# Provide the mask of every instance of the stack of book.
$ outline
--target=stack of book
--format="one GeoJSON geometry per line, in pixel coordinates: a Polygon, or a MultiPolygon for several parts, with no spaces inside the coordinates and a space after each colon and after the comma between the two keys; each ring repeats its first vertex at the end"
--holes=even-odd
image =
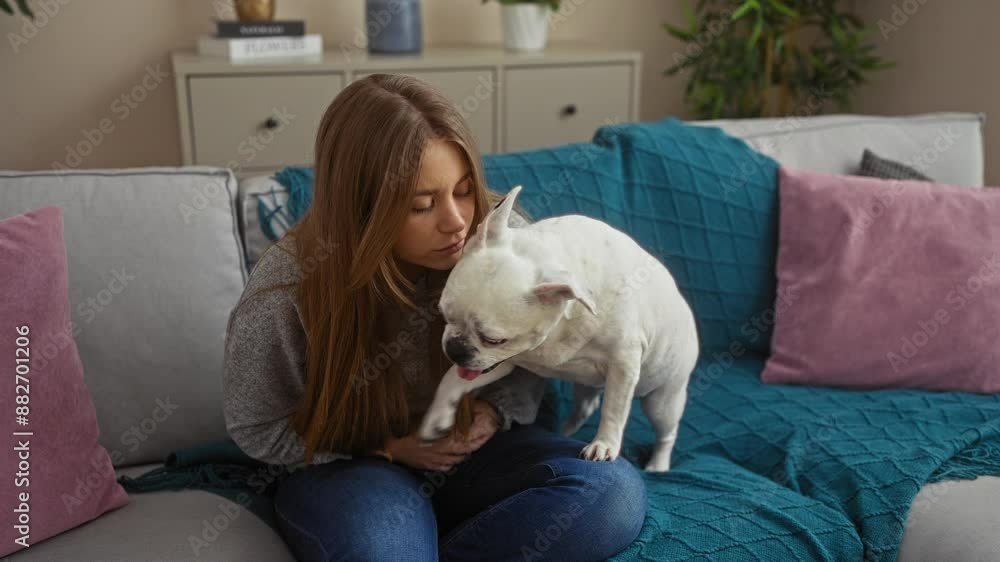
{"type": "Polygon", "coordinates": [[[305,34],[305,22],[301,20],[281,20],[261,22],[216,20],[216,34],[203,36],[198,39],[198,51],[200,55],[225,57],[234,62],[243,62],[292,57],[317,57],[322,54],[323,44],[321,34],[305,34]]]}

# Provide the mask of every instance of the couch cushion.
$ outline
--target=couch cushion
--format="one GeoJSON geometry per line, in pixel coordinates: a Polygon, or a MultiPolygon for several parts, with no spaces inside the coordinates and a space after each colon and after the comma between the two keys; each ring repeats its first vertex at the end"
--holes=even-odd
{"type": "Polygon", "coordinates": [[[921,173],[914,168],[903,163],[881,157],[870,150],[866,148],[863,152],[862,158],[857,175],[885,179],[933,181],[933,179],[921,173]]]}
{"type": "Polygon", "coordinates": [[[289,199],[289,190],[272,176],[251,176],[240,180],[239,193],[239,204],[241,232],[246,255],[247,270],[252,270],[262,254],[272,243],[283,235],[291,225],[292,221],[287,207],[289,199]],[[270,220],[261,221],[261,212],[270,220]]]}
{"type": "Polygon", "coordinates": [[[221,368],[227,315],[240,296],[246,277],[235,212],[236,181],[227,169],[203,168],[148,168],[54,172],[0,172],[0,219],[47,205],[57,205],[63,209],[70,284],[71,322],[100,427],[100,444],[106,448],[116,466],[163,460],[171,450],[227,437],[222,411],[221,368]]]}
{"type": "Polygon", "coordinates": [[[801,117],[692,121],[695,125],[719,127],[731,134],[745,139],[754,147],[787,167],[838,174],[853,174],[858,169],[858,155],[866,147],[886,158],[903,162],[937,181],[953,185],[980,187],[984,184],[983,128],[985,123],[985,113],[941,112],[898,117],[839,114],[801,117]]]}
{"type": "MultiPolygon", "coordinates": [[[[130,504],[90,522],[12,555],[9,560],[20,562],[63,560],[87,560],[118,561],[151,560],[162,561],[201,560],[243,562],[249,560],[283,561],[294,562],[294,558],[278,533],[238,503],[213,493],[197,490],[183,490],[130,494],[130,504]]],[[[138,476],[161,465],[153,464],[118,469],[117,475],[138,476]]]]}
{"type": "Polygon", "coordinates": [[[17,476],[3,480],[0,489],[14,514],[0,532],[0,555],[29,547],[128,503],[126,492],[114,479],[112,464],[107,451],[98,444],[98,427],[94,407],[86,386],[78,351],[69,330],[70,318],[67,266],[62,214],[58,206],[50,206],[0,221],[0,321],[9,333],[0,339],[0,350],[11,366],[3,372],[10,377],[11,391],[0,392],[0,408],[17,416],[3,464],[17,476]],[[52,354],[38,352],[52,342],[52,354]]]}
{"type": "Polygon", "coordinates": [[[1000,535],[997,531],[998,511],[1000,504],[1000,476],[983,476],[973,480],[944,481],[924,486],[911,505],[897,562],[982,561],[996,560],[1000,551],[1000,535]]]}
{"type": "Polygon", "coordinates": [[[1000,253],[995,245],[1000,238],[1000,190],[971,189],[911,180],[884,180],[781,168],[780,175],[780,230],[777,267],[778,291],[796,295],[796,305],[778,309],[770,356],[762,376],[764,382],[854,388],[919,388],[944,391],[999,393],[1000,385],[1000,253]]]}

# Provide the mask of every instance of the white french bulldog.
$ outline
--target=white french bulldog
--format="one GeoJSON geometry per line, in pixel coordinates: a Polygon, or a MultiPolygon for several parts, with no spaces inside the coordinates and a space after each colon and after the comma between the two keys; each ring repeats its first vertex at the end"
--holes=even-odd
{"type": "Polygon", "coordinates": [[[509,374],[518,365],[543,377],[573,381],[575,411],[562,427],[563,435],[574,434],[598,407],[602,388],[606,397],[595,439],[581,450],[581,458],[612,461],[619,455],[633,397],[637,396],[658,437],[645,470],[667,472],[687,394],[687,385],[698,356],[699,345],[694,316],[667,269],[627,235],[598,220],[579,215],[549,218],[522,228],[509,228],[508,223],[514,201],[522,186],[515,187],[485,219],[450,274],[439,303],[446,322],[442,343],[454,366],[445,374],[419,430],[419,436],[427,442],[447,434],[454,425],[457,403],[463,395],[509,374]]]}

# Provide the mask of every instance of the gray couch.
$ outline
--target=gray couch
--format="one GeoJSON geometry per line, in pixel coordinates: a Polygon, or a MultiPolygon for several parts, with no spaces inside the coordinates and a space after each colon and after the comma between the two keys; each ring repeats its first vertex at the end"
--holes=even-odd
{"type": "MultiPolygon", "coordinates": [[[[52,172],[0,172],[0,219],[51,204],[63,206],[69,263],[71,310],[80,330],[76,337],[101,430],[100,443],[110,452],[119,474],[138,475],[158,466],[170,451],[226,437],[220,371],[227,318],[247,279],[247,263],[252,263],[264,245],[256,220],[256,203],[263,192],[282,189],[271,178],[255,178],[238,182],[227,169],[190,167],[52,172]],[[130,280],[124,284],[110,282],[117,277],[130,280]]],[[[15,561],[52,560],[293,560],[281,538],[251,513],[214,494],[197,491],[133,494],[128,505],[9,557],[15,561]]],[[[843,116],[700,122],[696,124],[721,127],[788,166],[838,173],[854,173],[865,147],[887,158],[909,161],[938,181],[977,187],[983,185],[983,115],[948,113],[898,118],[843,116]]],[[[912,507],[899,560],[1000,560],[1000,478],[987,477],[973,481],[945,482],[924,488],[912,507]]]]}

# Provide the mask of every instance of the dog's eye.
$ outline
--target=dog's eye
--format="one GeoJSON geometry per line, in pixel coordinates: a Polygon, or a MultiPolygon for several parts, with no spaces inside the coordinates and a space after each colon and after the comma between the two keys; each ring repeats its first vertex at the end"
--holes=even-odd
{"type": "Polygon", "coordinates": [[[500,345],[506,342],[506,339],[493,339],[486,336],[480,333],[480,340],[484,343],[488,345],[500,345]]]}

